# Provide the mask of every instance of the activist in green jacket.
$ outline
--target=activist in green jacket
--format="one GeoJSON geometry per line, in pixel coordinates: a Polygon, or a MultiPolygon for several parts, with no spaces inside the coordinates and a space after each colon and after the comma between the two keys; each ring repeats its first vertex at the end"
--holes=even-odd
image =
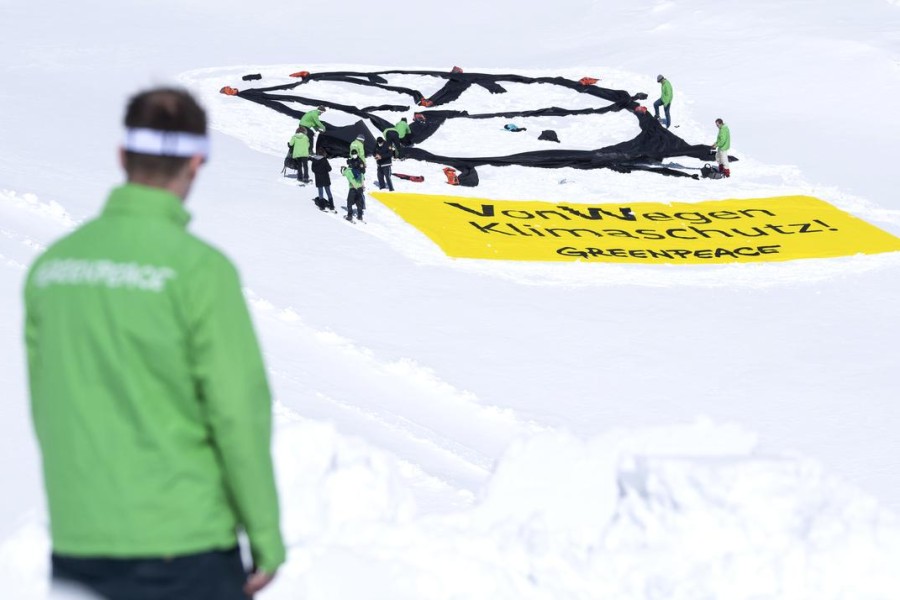
{"type": "Polygon", "coordinates": [[[671,105],[673,97],[673,91],[671,82],[661,74],[657,78],[657,82],[661,84],[661,97],[654,102],[655,117],[659,120],[660,116],[659,111],[660,107],[664,107],[665,117],[664,125],[668,129],[671,124],[671,105]]]}
{"type": "Polygon", "coordinates": [[[730,129],[724,122],[718,121],[717,125],[719,128],[715,144],[716,148],[721,151],[728,151],[730,148],[730,129]]]}
{"type": "Polygon", "coordinates": [[[715,151],[716,159],[721,173],[730,178],[730,169],[728,151],[730,148],[730,131],[728,127],[721,118],[716,118],[715,123],[718,128],[718,132],[716,140],[711,146],[715,151]]]}
{"type": "Polygon", "coordinates": [[[350,144],[349,149],[349,155],[353,155],[351,154],[355,149],[360,160],[364,161],[366,157],[365,149],[363,140],[358,138],[353,140],[350,144]]]}
{"type": "Polygon", "coordinates": [[[364,184],[364,180],[360,175],[354,174],[353,169],[346,167],[348,168],[341,167],[341,173],[348,181],[350,188],[354,190],[362,188],[364,184]]]}
{"type": "Polygon", "coordinates": [[[75,557],[167,557],[236,546],[236,529],[246,530],[257,568],[272,574],[285,559],[270,449],[271,401],[264,366],[236,270],[222,253],[185,231],[189,218],[179,197],[165,189],[128,183],[113,190],[101,215],[51,246],[31,267],[25,284],[25,330],[34,425],[42,453],[54,552],[75,557]]]}
{"type": "Polygon", "coordinates": [[[298,127],[298,132],[293,135],[289,143],[292,149],[292,158],[296,159],[299,158],[308,158],[310,155],[310,140],[308,136],[305,132],[299,131],[298,127]]]}
{"type": "Polygon", "coordinates": [[[673,97],[673,90],[671,82],[667,79],[664,78],[661,84],[661,98],[663,105],[667,106],[671,104],[673,97]]]}
{"type": "Polygon", "coordinates": [[[341,173],[348,181],[349,186],[346,206],[347,214],[345,217],[348,221],[353,221],[354,207],[356,208],[356,216],[358,220],[362,221],[365,207],[365,201],[363,192],[364,184],[364,180],[361,174],[357,173],[351,167],[341,167],[341,173]]]}
{"type": "Polygon", "coordinates": [[[304,113],[299,122],[299,126],[302,126],[308,129],[312,129],[320,131],[325,131],[325,126],[320,119],[320,115],[325,111],[325,107],[319,107],[304,113]]]}
{"type": "Polygon", "coordinates": [[[394,144],[395,146],[402,140],[406,140],[411,134],[411,130],[406,118],[402,118],[397,124],[390,128],[386,128],[383,132],[383,137],[387,140],[389,144],[394,144]]]}
{"type": "Polygon", "coordinates": [[[411,130],[406,118],[403,118],[395,124],[392,128],[385,129],[384,134],[385,139],[388,139],[387,132],[393,130],[397,132],[398,136],[402,139],[407,137],[411,132],[411,130]]]}

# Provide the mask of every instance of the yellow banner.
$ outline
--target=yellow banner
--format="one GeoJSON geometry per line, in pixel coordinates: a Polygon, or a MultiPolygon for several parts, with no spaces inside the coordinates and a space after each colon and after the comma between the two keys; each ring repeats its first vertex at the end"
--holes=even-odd
{"type": "Polygon", "coordinates": [[[545,261],[574,261],[661,264],[697,264],[780,261],[803,258],[821,258],[900,251],[900,239],[821,200],[806,196],[795,196],[682,203],[579,204],[570,202],[506,201],[438,195],[374,192],[373,196],[434,241],[448,256],[462,258],[545,261]]]}

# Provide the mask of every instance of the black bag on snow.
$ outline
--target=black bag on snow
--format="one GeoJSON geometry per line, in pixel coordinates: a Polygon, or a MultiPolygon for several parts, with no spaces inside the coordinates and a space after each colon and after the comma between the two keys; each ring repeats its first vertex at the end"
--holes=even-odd
{"type": "Polygon", "coordinates": [[[710,166],[707,162],[701,169],[701,174],[703,178],[720,179],[724,177],[724,174],[716,167],[710,166]]]}
{"type": "Polygon", "coordinates": [[[282,173],[286,176],[295,176],[292,174],[288,175],[287,171],[288,169],[296,171],[299,170],[299,166],[296,160],[292,156],[293,148],[288,143],[288,150],[284,160],[282,173]]]}
{"type": "Polygon", "coordinates": [[[556,133],[554,130],[545,130],[539,135],[538,139],[541,140],[552,141],[557,143],[561,143],[556,133]]]}

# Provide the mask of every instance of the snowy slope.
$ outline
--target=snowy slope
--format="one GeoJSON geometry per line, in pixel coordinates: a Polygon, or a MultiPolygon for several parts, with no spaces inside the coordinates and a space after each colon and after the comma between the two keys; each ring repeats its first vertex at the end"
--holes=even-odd
{"type": "MultiPolygon", "coordinates": [[[[875,0],[843,5],[762,1],[741,7],[712,2],[567,2],[531,21],[513,3],[455,3],[455,18],[436,8],[404,2],[371,13],[371,5],[352,2],[344,9],[365,13],[365,26],[346,42],[345,20],[327,17],[298,41],[306,8],[273,3],[138,2],[126,7],[99,0],[77,5],[1,4],[0,67],[7,83],[0,92],[0,288],[3,406],[0,487],[17,492],[0,495],[0,560],[16,598],[42,595],[47,551],[38,461],[30,431],[20,339],[20,284],[25,268],[41,248],[97,210],[108,188],[121,178],[113,158],[124,97],[146,83],[181,81],[200,94],[212,114],[214,154],[189,202],[194,231],[224,248],[240,266],[278,398],[277,462],[291,560],[267,597],[515,598],[889,598],[900,584],[889,567],[900,559],[900,531],[894,513],[900,507],[895,384],[899,258],[892,254],[722,267],[509,264],[448,259],[386,208],[370,200],[369,225],[359,229],[313,210],[308,194],[277,176],[292,120],[216,91],[252,71],[276,78],[299,69],[425,67],[601,77],[601,85],[655,94],[657,71],[675,82],[677,133],[692,143],[711,142],[717,115],[730,122],[740,162],[727,182],[680,181],[645,174],[481,169],[482,186],[455,192],[483,197],[585,201],[683,201],[807,192],[900,236],[900,210],[889,177],[870,164],[888,155],[900,125],[867,107],[898,95],[898,6],[875,0]],[[409,25],[402,42],[383,43],[381,36],[395,20],[409,25]],[[464,27],[441,25],[450,17],[466,22],[464,27]],[[51,139],[66,149],[60,161],[51,139]]],[[[480,111],[567,103],[557,92],[521,89],[513,96],[464,97],[480,111]]],[[[573,121],[551,123],[574,147],[604,145],[573,121]]],[[[436,147],[465,152],[472,131],[461,127],[430,141],[436,147]]],[[[431,168],[418,190],[448,193],[438,168],[431,168]]],[[[492,128],[489,147],[511,154],[510,136],[492,128]]],[[[623,140],[633,123],[622,121],[614,136],[623,140]]]]}

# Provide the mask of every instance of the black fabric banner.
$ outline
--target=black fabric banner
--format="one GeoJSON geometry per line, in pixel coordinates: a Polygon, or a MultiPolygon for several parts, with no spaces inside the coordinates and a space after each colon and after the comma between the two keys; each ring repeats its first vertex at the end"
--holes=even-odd
{"type": "Polygon", "coordinates": [[[708,162],[713,154],[708,145],[691,145],[667,129],[645,110],[638,110],[638,101],[648,98],[646,93],[631,94],[623,90],[613,90],[560,77],[530,77],[518,75],[428,71],[389,70],[374,72],[332,72],[308,74],[296,83],[239,91],[238,96],[299,119],[307,109],[299,110],[289,107],[290,102],[312,108],[320,106],[354,115],[363,120],[346,127],[334,127],[324,121],[327,130],[319,135],[318,148],[325,148],[332,156],[347,156],[350,142],[358,135],[364,134],[367,154],[374,149],[374,137],[362,121],[368,121],[379,133],[395,124],[376,114],[376,112],[402,112],[410,110],[409,106],[391,104],[360,108],[328,101],[283,93],[313,81],[333,81],[380,89],[409,96],[413,101],[430,107],[450,103],[458,99],[474,84],[494,93],[507,93],[501,82],[560,86],[605,100],[610,103],[603,107],[579,109],[548,107],[533,110],[470,114],[466,111],[421,109],[410,123],[411,134],[400,151],[402,157],[450,166],[469,174],[470,181],[478,182],[476,167],[486,165],[496,166],[515,165],[546,168],[609,169],[625,173],[639,170],[671,176],[699,177],[689,169],[661,165],[662,159],[685,156],[708,162]],[[548,149],[493,157],[455,157],[439,155],[414,147],[430,137],[449,120],[462,118],[477,119],[601,114],[624,110],[634,115],[642,131],[634,138],[611,146],[593,150],[548,149]],[[388,85],[388,75],[413,75],[434,77],[447,80],[444,86],[427,99],[419,90],[388,85]]]}

